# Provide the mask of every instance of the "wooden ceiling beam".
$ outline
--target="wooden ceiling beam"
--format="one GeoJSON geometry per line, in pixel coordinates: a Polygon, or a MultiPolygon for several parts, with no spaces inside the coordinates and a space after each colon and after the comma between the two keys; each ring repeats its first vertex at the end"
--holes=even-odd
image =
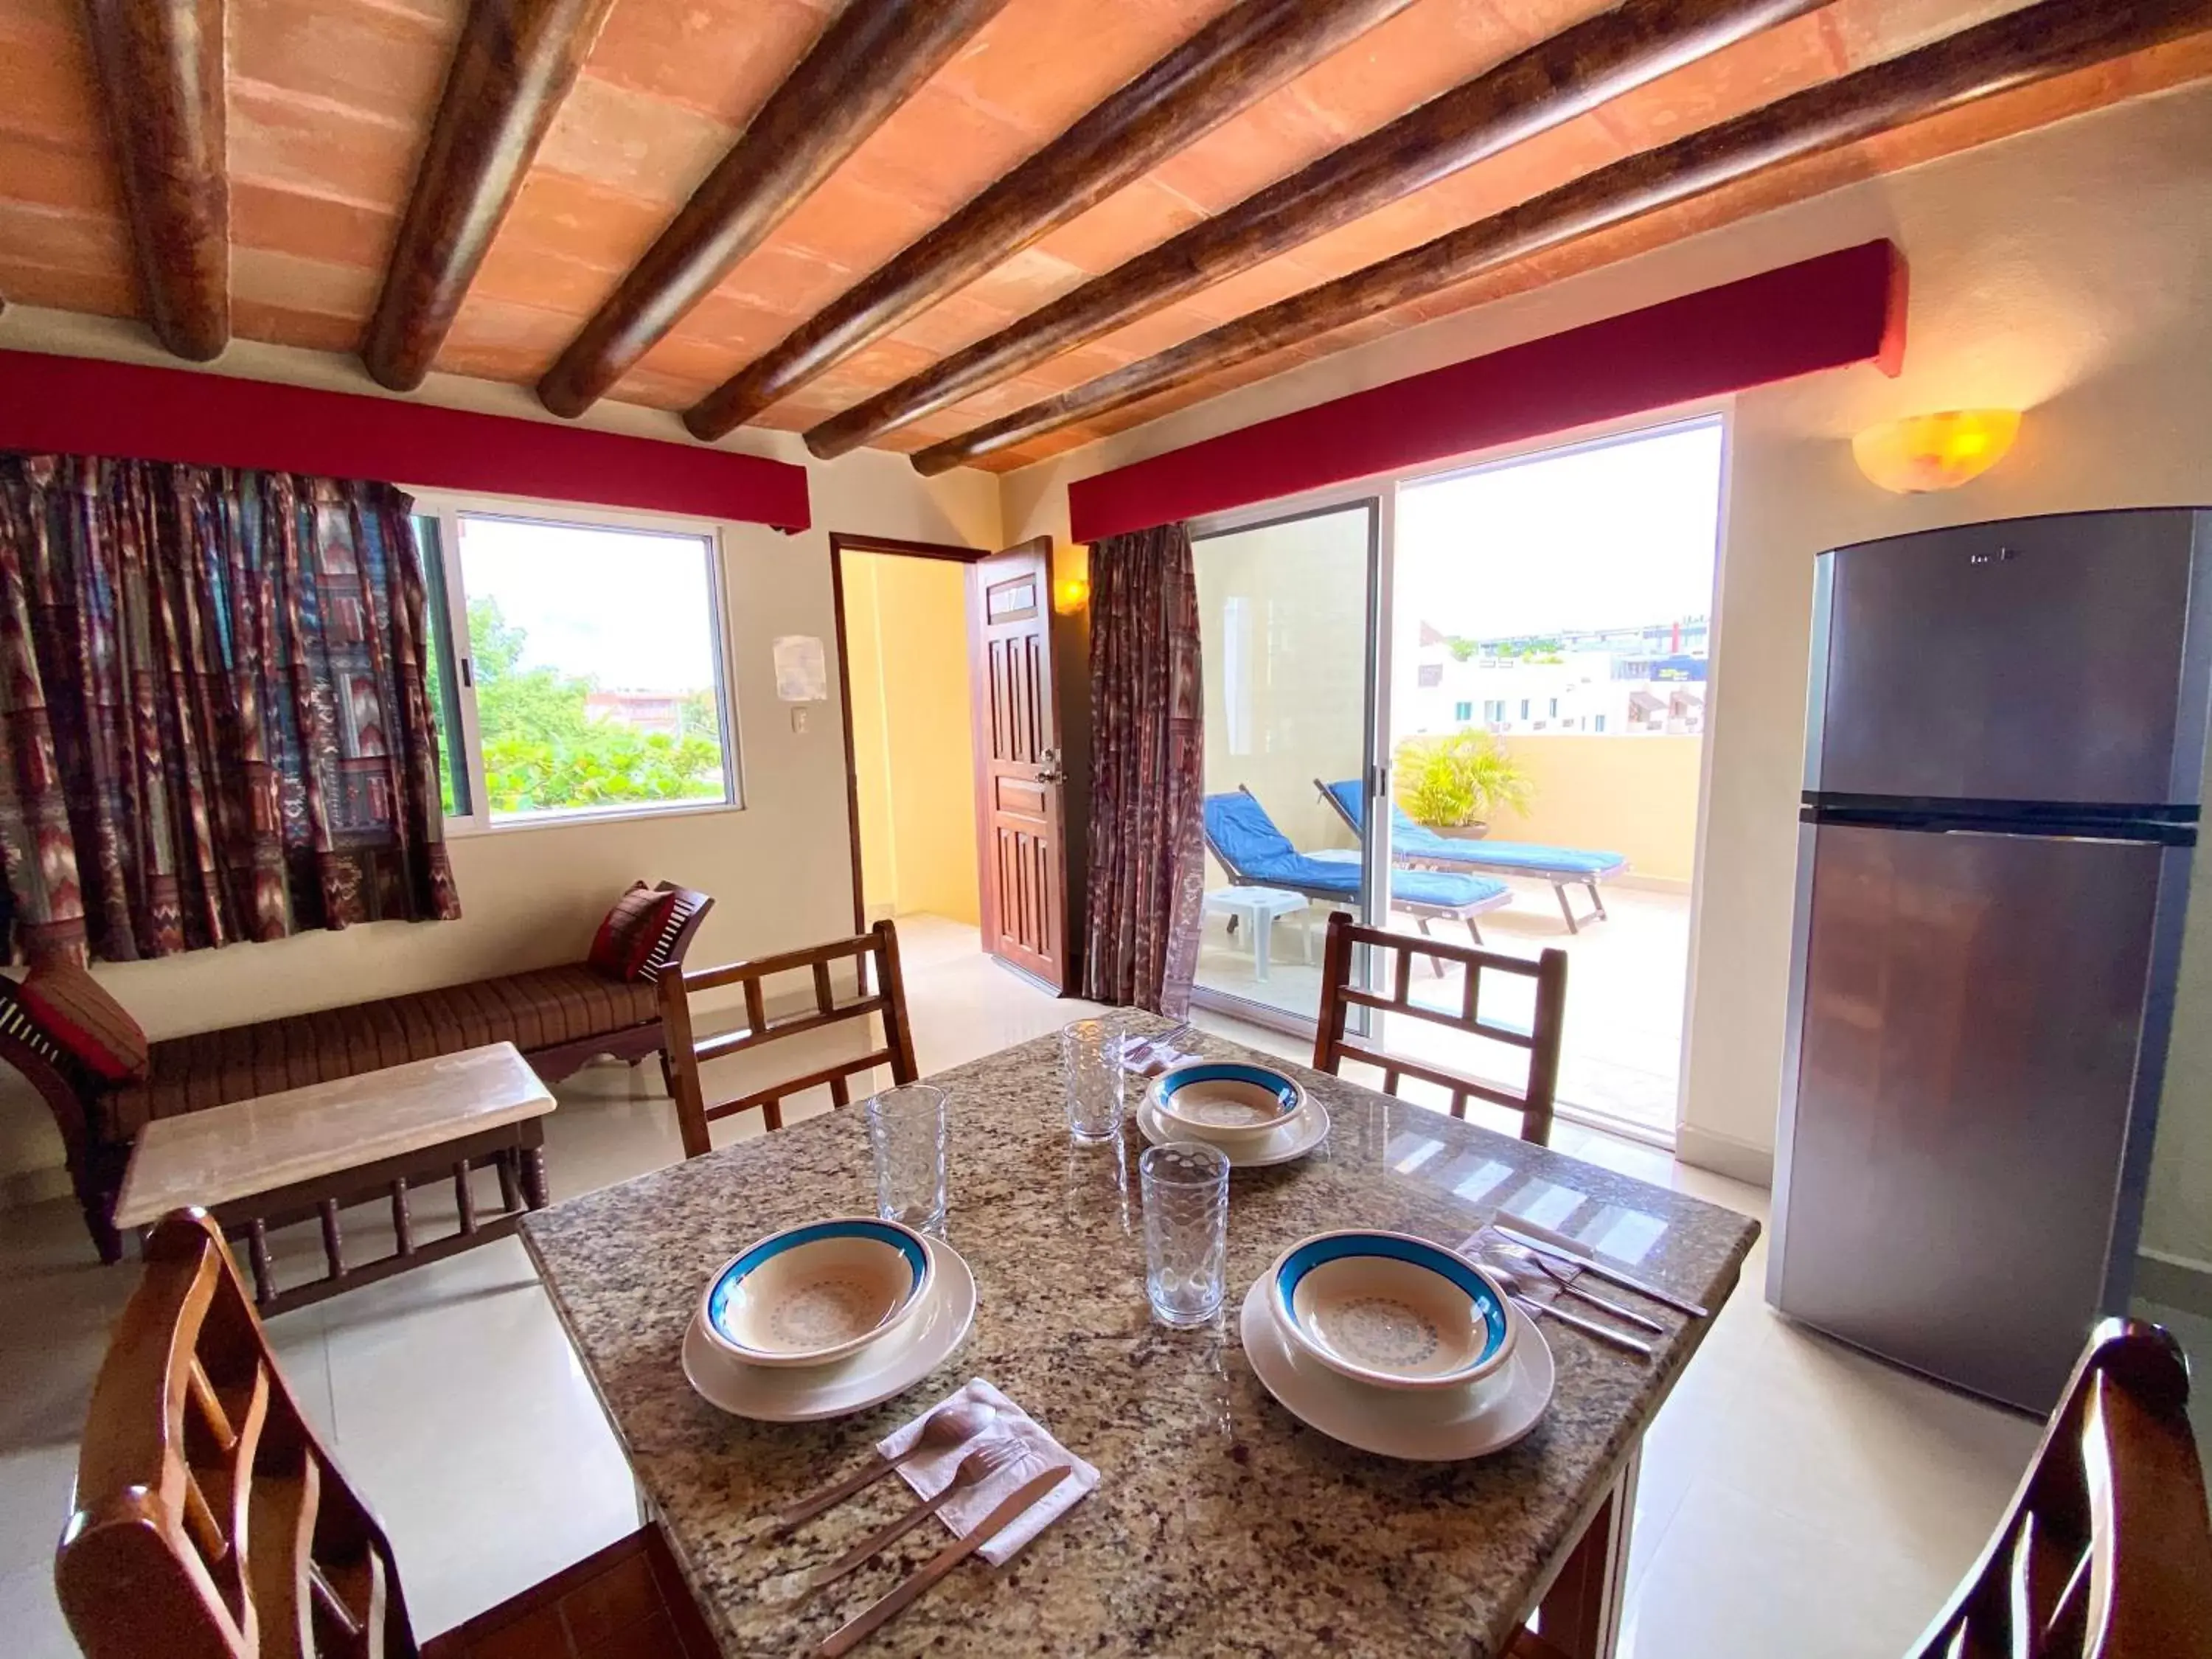
{"type": "Polygon", "coordinates": [[[1242,0],[1089,111],[1054,141],[831,303],[685,412],[685,423],[699,438],[718,438],[1134,179],[1253,102],[1410,3],[1412,0],[1242,0]]]}
{"type": "Polygon", "coordinates": [[[2142,0],[2121,7],[2105,0],[2039,0],[2008,15],[1602,168],[1504,211],[1235,319],[1172,348],[917,453],[913,462],[923,474],[937,474],[1048,432],[1135,404],[1455,286],[1493,269],[1815,154],[1838,148],[1985,97],[2212,27],[2212,0],[2142,0]]]}
{"type": "Polygon", "coordinates": [[[556,414],[574,418],[602,397],[1006,3],[1008,0],[850,0],[754,117],[743,135],[538,384],[539,400],[556,414]]]}
{"type": "Polygon", "coordinates": [[[393,391],[412,391],[424,380],[544,137],[611,9],[612,0],[472,0],[362,346],[362,360],[373,379],[393,391]]]}
{"type": "Polygon", "coordinates": [[[161,343],[174,355],[193,361],[211,361],[230,341],[229,235],[223,0],[85,0],[84,14],[117,159],[147,319],[161,343]]]}
{"type": "Polygon", "coordinates": [[[1825,0],[1630,0],[1552,37],[1097,277],[1017,321],[807,431],[805,441],[816,456],[831,459],[1355,220],[1760,30],[1814,9],[1825,0]]]}

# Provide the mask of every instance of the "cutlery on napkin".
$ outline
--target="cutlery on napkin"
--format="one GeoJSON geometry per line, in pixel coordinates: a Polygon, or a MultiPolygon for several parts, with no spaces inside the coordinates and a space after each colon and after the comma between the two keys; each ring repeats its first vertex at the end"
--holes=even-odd
{"type": "MultiPolygon", "coordinates": [[[[982,1547],[979,1553],[992,1565],[1000,1565],[1099,1484],[1099,1470],[1068,1450],[1014,1402],[987,1381],[977,1377],[947,1399],[989,1406],[994,1410],[989,1435],[1015,1440],[1020,1452],[986,1478],[945,1502],[937,1516],[954,1534],[964,1536],[981,1523],[1010,1494],[1048,1468],[1060,1468],[1065,1477],[982,1547]]],[[[877,1450],[886,1459],[897,1461],[897,1473],[921,1499],[934,1498],[953,1483],[967,1447],[931,1449],[910,1456],[930,1412],[923,1413],[878,1443],[877,1450]]]]}

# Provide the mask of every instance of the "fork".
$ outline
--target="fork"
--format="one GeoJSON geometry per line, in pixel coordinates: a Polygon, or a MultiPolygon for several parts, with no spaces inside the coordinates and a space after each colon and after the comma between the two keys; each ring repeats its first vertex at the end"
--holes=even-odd
{"type": "Polygon", "coordinates": [[[1627,1323],[1658,1335],[1667,1335],[1667,1328],[1662,1323],[1620,1303],[1581,1287],[1577,1283],[1583,1270],[1563,1268],[1534,1250],[1510,1244],[1492,1244],[1493,1252],[1519,1266],[1534,1267],[1559,1285],[1560,1294],[1577,1299],[1627,1323]]]}
{"type": "Polygon", "coordinates": [[[1191,1034],[1194,1029],[1192,1023],[1187,1021],[1172,1027],[1169,1030],[1132,1044],[1125,1043],[1123,1053],[1124,1066],[1134,1066],[1139,1067],[1149,1064],[1160,1050],[1180,1042],[1191,1034]]]}

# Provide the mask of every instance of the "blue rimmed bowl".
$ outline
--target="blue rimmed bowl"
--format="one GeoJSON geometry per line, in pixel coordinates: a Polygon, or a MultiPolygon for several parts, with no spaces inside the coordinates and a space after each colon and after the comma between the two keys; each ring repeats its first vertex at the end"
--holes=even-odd
{"type": "Polygon", "coordinates": [[[1269,1270],[1268,1309],[1289,1342],[1322,1364],[1357,1381],[1390,1389],[1438,1389],[1462,1387],[1487,1377],[1504,1365],[1513,1350],[1514,1336],[1504,1291],[1465,1258],[1420,1238],[1385,1231],[1344,1231],[1310,1237],[1287,1249],[1269,1270]]]}
{"type": "Polygon", "coordinates": [[[1155,1114],[1174,1134],[1234,1146],[1259,1140],[1296,1118],[1305,1104],[1305,1092],[1294,1079],[1271,1068],[1249,1063],[1204,1061],[1174,1067],[1162,1073],[1150,1086],[1151,1103],[1155,1114]]]}
{"type": "Polygon", "coordinates": [[[771,1234],[727,1262],[712,1279],[702,1299],[698,1322],[711,1343],[747,1362],[765,1366],[818,1366],[849,1356],[896,1328],[925,1302],[934,1269],[922,1236],[897,1224],[865,1217],[813,1222],[771,1234]]]}

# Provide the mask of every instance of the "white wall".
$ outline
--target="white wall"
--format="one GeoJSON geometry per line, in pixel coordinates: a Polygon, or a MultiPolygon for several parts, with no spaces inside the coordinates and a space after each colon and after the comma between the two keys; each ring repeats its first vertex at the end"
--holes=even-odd
{"type": "MultiPolygon", "coordinates": [[[[1906,371],[1894,382],[1865,368],[1747,393],[1734,404],[1714,670],[1705,836],[1692,939],[1694,1017],[1688,1036],[1680,1143],[1687,1155],[1753,1176],[1770,1168],[1778,1094],[1808,641],[1810,557],[1826,545],[1946,523],[2093,507],[2212,501],[2212,85],[2145,98],[1848,188],[1301,367],[1006,477],[1004,525],[1009,538],[1048,531],[1066,543],[1067,482],[1319,401],[1869,239],[1888,235],[1905,249],[1912,283],[1906,371]],[[1894,415],[1978,404],[2010,404],[2029,411],[2018,450],[1985,480],[1951,495],[1901,499],[1878,491],[1856,474],[1846,441],[1854,430],[1894,415]]],[[[2212,1263],[2212,880],[2198,882],[2145,1244],[2169,1255],[2212,1263]]]]}
{"type": "MultiPolygon", "coordinates": [[[[777,635],[812,635],[835,641],[826,534],[830,529],[990,547],[1000,546],[997,481],[971,469],[924,481],[901,456],[865,451],[827,465],[807,458],[792,434],[746,433],[744,448],[808,465],[815,529],[793,538],[750,523],[720,525],[745,805],[741,810],[489,833],[451,843],[464,915],[453,923],[384,923],[97,969],[100,978],[155,1038],[581,957],[605,908],[633,878],[676,880],[713,894],[717,902],[690,954],[695,964],[757,954],[840,936],[852,926],[844,751],[836,702],[811,704],[804,733],[776,697],[769,643],[777,635]]],[[[179,366],[133,325],[16,307],[0,314],[0,346],[179,366]]],[[[0,1190],[53,1191],[60,1146],[42,1105],[10,1073],[0,1076],[0,1190]]],[[[379,396],[384,394],[350,359],[240,343],[213,371],[379,396]]],[[[419,400],[550,421],[526,389],[434,375],[419,400]]],[[[647,437],[680,438],[675,416],[604,404],[583,423],[647,437]]]]}

